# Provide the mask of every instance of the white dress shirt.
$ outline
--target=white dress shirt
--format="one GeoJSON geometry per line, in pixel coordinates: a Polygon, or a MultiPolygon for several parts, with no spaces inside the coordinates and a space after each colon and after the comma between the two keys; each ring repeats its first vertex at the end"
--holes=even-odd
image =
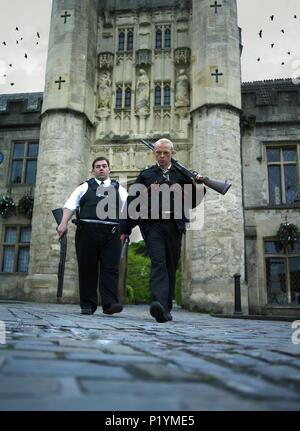
{"type": "MultiPolygon", "coordinates": [[[[80,199],[81,199],[83,195],[87,192],[88,188],[88,183],[85,181],[84,183],[80,185],[75,189],[67,200],[64,205],[64,208],[66,208],[72,211],[75,211],[79,206],[80,199]]],[[[120,199],[122,203],[122,207],[121,210],[122,210],[126,202],[128,194],[126,190],[123,186],[119,185],[119,193],[120,199]]],[[[103,186],[108,188],[111,184],[111,182],[110,177],[103,182],[103,186]]],[[[94,178],[95,180],[99,185],[100,186],[102,181],[98,180],[99,179],[94,178]]]]}

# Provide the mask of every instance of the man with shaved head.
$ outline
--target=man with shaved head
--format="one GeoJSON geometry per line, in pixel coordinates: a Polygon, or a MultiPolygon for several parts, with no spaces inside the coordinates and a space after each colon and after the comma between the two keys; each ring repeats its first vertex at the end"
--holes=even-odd
{"type": "MultiPolygon", "coordinates": [[[[142,170],[137,178],[136,183],[144,185],[147,196],[147,218],[144,213],[139,220],[134,220],[130,215],[130,205],[136,197],[129,196],[128,203],[128,217],[120,222],[121,242],[123,243],[125,239],[131,232],[133,226],[138,224],[146,243],[147,251],[151,261],[150,289],[153,296],[153,301],[150,307],[150,314],[160,323],[172,320],[171,312],[175,289],[177,265],[180,257],[182,235],[185,231],[188,219],[183,210],[186,194],[184,190],[185,185],[189,183],[192,197],[191,208],[197,205],[195,196],[196,192],[196,182],[182,173],[172,165],[172,157],[175,153],[173,142],[166,138],[162,138],[154,143],[154,156],[157,162],[152,166],[142,170]]],[[[199,174],[195,181],[200,182],[202,178],[199,174]]]]}

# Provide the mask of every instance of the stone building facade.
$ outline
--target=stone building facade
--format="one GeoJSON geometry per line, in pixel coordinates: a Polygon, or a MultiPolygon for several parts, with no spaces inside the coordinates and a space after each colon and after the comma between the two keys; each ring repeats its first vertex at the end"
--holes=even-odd
{"type": "MultiPolygon", "coordinates": [[[[40,117],[43,93],[0,95],[0,200],[4,196],[11,196],[16,206],[23,197],[33,195],[36,184],[36,172],[40,134],[41,121],[40,117]]],[[[31,213],[22,213],[16,211],[8,218],[0,216],[1,245],[0,252],[1,267],[0,272],[0,298],[12,298],[17,299],[24,298],[24,280],[28,271],[29,254],[31,235],[31,213]]],[[[4,208],[0,203],[1,215],[4,208]]]]}
{"type": "Polygon", "coordinates": [[[243,115],[241,124],[244,191],[244,200],[246,235],[247,274],[248,284],[249,308],[251,313],[261,313],[285,315],[299,315],[300,308],[300,243],[291,244],[287,247],[280,247],[278,240],[278,229],[283,222],[300,227],[300,172],[299,168],[300,148],[300,92],[299,85],[290,79],[247,83],[242,85],[243,115]]]}
{"type": "MultiPolygon", "coordinates": [[[[19,141],[39,140],[31,233],[29,265],[23,273],[17,270],[19,252],[24,246],[8,227],[14,225],[21,236],[20,226],[25,222],[20,215],[1,220],[1,252],[0,295],[4,297],[49,301],[56,301],[57,271],[59,247],[51,210],[62,205],[74,187],[88,177],[92,160],[99,155],[107,155],[112,163],[114,177],[129,184],[143,167],[153,163],[152,154],[138,140],[142,138],[153,140],[165,135],[174,141],[178,160],[212,178],[229,180],[232,185],[225,197],[209,189],[201,207],[202,215],[198,228],[187,231],[183,247],[183,305],[191,309],[231,313],[234,309],[234,274],[241,274],[242,308],[245,313],[273,313],[276,307],[268,292],[270,282],[279,283],[274,274],[283,264],[276,267],[278,256],[266,256],[263,249],[275,247],[270,238],[274,238],[278,224],[287,215],[289,221],[296,223],[297,215],[296,202],[287,207],[285,188],[281,202],[269,203],[268,170],[265,153],[277,146],[281,157],[283,141],[296,152],[296,187],[299,192],[299,150],[297,140],[297,87],[288,81],[271,83],[252,83],[242,85],[243,113],[241,101],[240,61],[241,45],[235,1],[187,0],[151,0],[105,1],[53,0],[46,80],[41,115],[36,126],[14,124],[6,126],[15,116],[8,99],[15,96],[1,96],[3,107],[0,118],[5,127],[0,130],[0,149],[5,157],[0,170],[2,191],[10,193],[17,199],[17,191],[27,187],[26,173],[18,185],[12,184],[14,172],[14,147],[19,141]],[[16,242],[15,246],[6,241],[7,231],[16,242]],[[287,119],[281,111],[288,105],[287,119]],[[264,271],[267,263],[269,276],[264,271]]],[[[77,301],[77,270],[73,245],[74,229],[69,228],[69,249],[66,264],[63,301],[77,301]]],[[[281,304],[279,313],[297,312],[295,288],[288,286],[287,303],[281,304]]],[[[294,271],[299,284],[299,261],[292,260],[294,271]]],[[[33,94],[22,97],[26,99],[40,96],[33,94]]],[[[291,259],[280,255],[279,259],[291,259]]]]}

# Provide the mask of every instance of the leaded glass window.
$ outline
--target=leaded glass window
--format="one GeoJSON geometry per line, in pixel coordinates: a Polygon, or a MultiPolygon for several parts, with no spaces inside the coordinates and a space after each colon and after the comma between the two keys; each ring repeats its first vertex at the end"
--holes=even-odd
{"type": "Polygon", "coordinates": [[[277,240],[269,239],[271,240],[265,240],[264,245],[266,268],[267,299],[269,304],[278,305],[282,305],[293,304],[300,305],[300,241],[295,242],[285,247],[277,240]]]}
{"type": "Polygon", "coordinates": [[[298,197],[299,199],[299,188],[298,167],[297,148],[296,147],[267,147],[268,180],[269,190],[269,203],[272,205],[293,204],[298,197]]]}
{"type": "Polygon", "coordinates": [[[12,273],[16,272],[23,273],[28,273],[29,257],[29,249],[31,238],[31,227],[27,226],[5,226],[4,229],[4,236],[1,249],[2,260],[1,265],[1,271],[5,273],[12,273]]]}

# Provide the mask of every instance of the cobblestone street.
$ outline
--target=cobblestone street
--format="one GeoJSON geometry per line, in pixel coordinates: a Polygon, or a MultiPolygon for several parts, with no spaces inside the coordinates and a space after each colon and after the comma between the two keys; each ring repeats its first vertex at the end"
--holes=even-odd
{"type": "Polygon", "coordinates": [[[82,316],[78,305],[0,302],[0,320],[5,331],[0,338],[0,410],[70,410],[133,411],[271,410],[300,410],[300,344],[293,344],[291,338],[294,331],[290,322],[219,318],[204,314],[192,313],[176,307],[173,312],[173,321],[159,325],[150,315],[148,306],[126,306],[121,314],[110,316],[102,314],[101,308],[92,316],[82,316]]]}

